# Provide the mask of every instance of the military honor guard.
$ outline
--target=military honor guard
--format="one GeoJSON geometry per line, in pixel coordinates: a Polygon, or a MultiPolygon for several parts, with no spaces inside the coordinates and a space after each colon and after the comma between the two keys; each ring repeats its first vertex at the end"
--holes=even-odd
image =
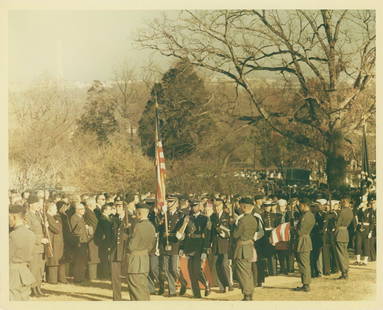
{"type": "Polygon", "coordinates": [[[348,279],[349,262],[349,258],[347,246],[349,242],[349,236],[348,227],[353,219],[353,213],[350,202],[350,198],[346,197],[341,200],[341,211],[338,218],[337,218],[335,231],[336,249],[337,256],[340,270],[342,275],[338,279],[348,279]]]}
{"type": "Polygon", "coordinates": [[[155,246],[155,231],[154,227],[148,219],[149,210],[149,206],[144,203],[139,203],[136,205],[137,217],[138,221],[134,227],[132,235],[129,240],[128,244],[127,269],[127,278],[130,300],[136,301],[145,300],[150,300],[150,295],[148,287],[148,281],[147,279],[149,271],[149,253],[155,246]]]}
{"type": "Polygon", "coordinates": [[[257,230],[258,223],[256,219],[252,214],[252,211],[254,207],[252,199],[248,198],[242,198],[239,202],[242,213],[239,217],[233,234],[235,241],[234,262],[235,270],[242,292],[244,296],[243,301],[251,301],[253,297],[254,283],[252,269],[252,263],[254,260],[256,254],[254,246],[254,236],[257,230]]]}
{"type": "Polygon", "coordinates": [[[312,242],[310,236],[311,231],[315,224],[315,218],[310,209],[309,204],[310,202],[306,199],[302,199],[300,202],[300,208],[302,215],[298,223],[297,228],[296,258],[298,263],[299,271],[301,274],[302,286],[294,289],[294,290],[299,291],[303,291],[307,292],[310,291],[311,276],[310,259],[310,252],[312,249],[312,242]]]}

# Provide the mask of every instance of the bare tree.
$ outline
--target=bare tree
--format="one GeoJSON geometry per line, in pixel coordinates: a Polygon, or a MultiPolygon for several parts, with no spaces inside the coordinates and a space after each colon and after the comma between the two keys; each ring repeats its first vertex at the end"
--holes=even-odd
{"type": "Polygon", "coordinates": [[[375,96],[363,97],[366,92],[374,93],[375,85],[375,11],[319,10],[311,11],[299,10],[291,11],[259,10],[220,10],[218,11],[181,11],[177,19],[171,20],[165,16],[162,20],[156,20],[139,34],[137,41],[142,47],[155,50],[165,56],[188,60],[195,65],[224,76],[233,82],[246,93],[257,111],[257,115],[279,134],[322,154],[326,158],[328,179],[331,186],[338,186],[344,184],[346,163],[345,158],[347,142],[363,122],[371,118],[375,112],[375,96]],[[290,91],[294,96],[293,100],[271,104],[255,91],[256,79],[271,78],[290,85],[290,91]]]}

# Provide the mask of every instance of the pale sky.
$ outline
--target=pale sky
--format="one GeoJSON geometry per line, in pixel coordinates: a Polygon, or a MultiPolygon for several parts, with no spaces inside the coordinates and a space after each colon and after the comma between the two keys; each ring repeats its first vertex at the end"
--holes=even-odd
{"type": "MultiPolygon", "coordinates": [[[[62,75],[65,80],[76,81],[108,80],[113,78],[114,71],[125,62],[128,66],[137,67],[147,64],[153,52],[140,50],[133,46],[135,35],[138,28],[144,27],[145,22],[160,16],[162,11],[141,11],[137,10],[115,11],[98,11],[78,10],[74,11],[22,10],[9,11],[9,43],[8,47],[9,63],[9,79],[10,83],[19,82],[31,82],[37,79],[42,75],[57,76],[62,70],[62,75]]],[[[154,57],[157,62],[166,63],[166,58],[154,57]]]]}

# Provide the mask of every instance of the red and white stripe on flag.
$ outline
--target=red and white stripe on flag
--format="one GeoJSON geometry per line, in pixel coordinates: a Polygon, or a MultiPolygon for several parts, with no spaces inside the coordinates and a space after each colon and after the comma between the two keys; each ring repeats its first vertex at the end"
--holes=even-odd
{"type": "Polygon", "coordinates": [[[158,139],[158,135],[156,138],[156,164],[157,184],[156,199],[157,207],[163,207],[165,203],[166,192],[165,185],[166,170],[165,165],[165,159],[163,151],[162,142],[158,139]]]}
{"type": "Polygon", "coordinates": [[[278,225],[277,227],[272,230],[270,237],[270,241],[273,246],[275,246],[278,242],[285,241],[290,241],[290,224],[289,222],[278,225]]]}

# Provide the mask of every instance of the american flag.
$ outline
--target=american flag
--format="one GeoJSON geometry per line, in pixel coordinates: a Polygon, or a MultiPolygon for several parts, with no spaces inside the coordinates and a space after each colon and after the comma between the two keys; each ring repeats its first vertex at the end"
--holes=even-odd
{"type": "Polygon", "coordinates": [[[287,222],[277,226],[277,227],[272,230],[270,237],[270,241],[273,246],[274,246],[279,242],[286,242],[290,240],[290,224],[291,223],[287,222]]]}
{"type": "Polygon", "coordinates": [[[166,175],[165,160],[162,143],[160,138],[159,129],[158,107],[158,103],[156,101],[156,139],[155,143],[156,165],[157,185],[156,196],[156,204],[157,208],[161,209],[165,204],[166,192],[165,181],[166,175]]]}

